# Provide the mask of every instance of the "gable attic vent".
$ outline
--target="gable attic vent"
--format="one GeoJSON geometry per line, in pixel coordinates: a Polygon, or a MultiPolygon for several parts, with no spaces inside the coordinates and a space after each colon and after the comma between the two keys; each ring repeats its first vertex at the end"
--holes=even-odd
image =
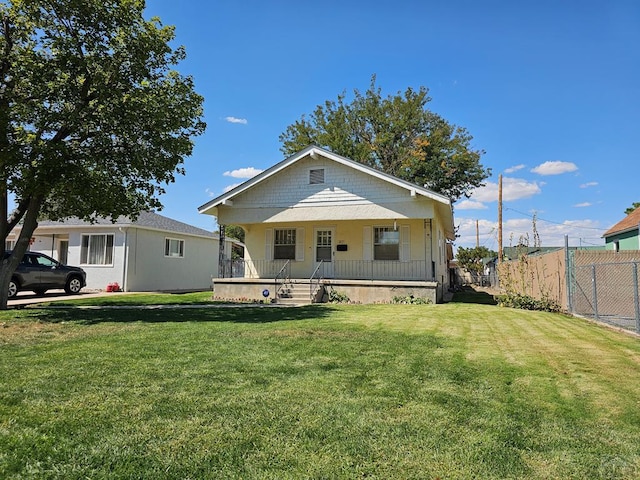
{"type": "Polygon", "coordinates": [[[312,169],[310,170],[309,179],[309,184],[324,184],[325,182],[325,170],[323,169],[312,169]]]}

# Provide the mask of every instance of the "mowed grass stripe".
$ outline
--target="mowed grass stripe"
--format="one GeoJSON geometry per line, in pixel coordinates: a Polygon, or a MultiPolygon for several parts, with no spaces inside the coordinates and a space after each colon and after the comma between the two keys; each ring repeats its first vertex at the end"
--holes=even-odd
{"type": "Polygon", "coordinates": [[[638,405],[639,341],[574,318],[544,313],[519,311],[486,305],[428,305],[316,306],[299,309],[239,308],[206,308],[195,310],[60,311],[48,310],[2,313],[0,333],[11,331],[0,343],[0,478],[17,478],[457,478],[637,478],[640,471],[638,405]]]}

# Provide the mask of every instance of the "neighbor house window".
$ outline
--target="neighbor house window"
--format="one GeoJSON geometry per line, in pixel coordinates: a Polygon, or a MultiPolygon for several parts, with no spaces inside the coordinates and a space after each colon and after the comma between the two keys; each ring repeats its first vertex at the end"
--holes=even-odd
{"type": "Polygon", "coordinates": [[[15,240],[6,240],[5,243],[5,249],[8,250],[13,250],[15,247],[15,240]]]}
{"type": "Polygon", "coordinates": [[[82,235],[81,246],[81,256],[80,263],[82,264],[97,265],[109,265],[113,264],[113,256],[114,234],[88,234],[82,235]]]}
{"type": "Polygon", "coordinates": [[[165,257],[184,257],[184,240],[178,239],[169,238],[165,238],[165,257]]]}
{"type": "Polygon", "coordinates": [[[400,260],[400,232],[392,227],[374,227],[374,260],[400,260]]]}
{"type": "Polygon", "coordinates": [[[325,170],[323,169],[312,169],[310,170],[309,179],[309,183],[312,184],[324,184],[325,182],[325,170]]]}
{"type": "Polygon", "coordinates": [[[296,229],[276,229],[274,232],[274,259],[288,259],[295,260],[296,256],[296,229]]]}

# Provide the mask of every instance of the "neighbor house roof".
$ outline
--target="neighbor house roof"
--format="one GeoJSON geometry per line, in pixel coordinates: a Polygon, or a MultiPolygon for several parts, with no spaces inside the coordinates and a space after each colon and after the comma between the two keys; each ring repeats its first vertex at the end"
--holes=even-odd
{"type": "Polygon", "coordinates": [[[617,234],[623,233],[634,230],[638,230],[640,223],[640,207],[639,207],[625,217],[624,219],[617,223],[604,233],[603,237],[608,237],[617,234]]]}
{"type": "Polygon", "coordinates": [[[198,209],[200,213],[215,214],[218,206],[228,203],[232,204],[233,198],[285,169],[295,163],[309,156],[313,158],[323,157],[367,174],[405,189],[413,196],[420,195],[434,200],[441,210],[449,220],[447,231],[449,236],[454,235],[453,216],[450,198],[415,184],[408,182],[386,173],[319,147],[312,145],[274,165],[261,173],[201,206],[198,209]]]}
{"type": "Polygon", "coordinates": [[[183,234],[188,235],[213,238],[218,238],[217,234],[158,214],[150,211],[140,212],[138,217],[135,221],[128,217],[124,216],[118,217],[114,222],[109,218],[99,218],[95,220],[93,224],[75,217],[69,218],[63,221],[40,221],[38,224],[38,229],[46,229],[54,227],[89,228],[93,225],[102,226],[110,226],[126,228],[132,227],[183,234]]]}

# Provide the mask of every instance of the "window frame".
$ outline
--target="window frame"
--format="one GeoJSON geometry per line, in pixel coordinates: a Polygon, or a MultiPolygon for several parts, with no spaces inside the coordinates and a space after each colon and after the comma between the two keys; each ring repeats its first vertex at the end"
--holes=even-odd
{"type": "Polygon", "coordinates": [[[81,233],[80,252],[80,265],[95,266],[113,266],[114,251],[115,243],[115,233],[81,233]],[[98,263],[90,262],[93,248],[94,249],[99,247],[95,245],[92,246],[92,238],[96,238],[99,237],[105,237],[102,255],[104,259],[103,263],[98,263]],[[85,237],[87,240],[87,244],[85,247],[85,237]]]}
{"type": "Polygon", "coordinates": [[[297,228],[273,228],[273,260],[296,260],[296,252],[297,228]],[[284,244],[283,240],[288,242],[284,244]],[[281,243],[278,243],[280,239],[281,243]]]}
{"type": "Polygon", "coordinates": [[[164,254],[165,258],[185,258],[185,240],[173,237],[165,237],[164,248],[164,254]],[[172,254],[171,250],[171,246],[172,242],[177,242],[178,248],[177,254],[172,254]]]}
{"type": "MultiPolygon", "coordinates": [[[[400,261],[401,257],[401,239],[400,230],[391,226],[373,226],[373,232],[372,252],[374,261],[400,261]],[[391,232],[395,233],[396,239],[392,242],[382,242],[378,232],[391,232]],[[381,254],[384,247],[388,247],[393,245],[395,248],[395,255],[391,255],[396,258],[378,258],[386,256],[381,254]]],[[[383,250],[390,250],[392,249],[386,248],[383,250]]]]}

